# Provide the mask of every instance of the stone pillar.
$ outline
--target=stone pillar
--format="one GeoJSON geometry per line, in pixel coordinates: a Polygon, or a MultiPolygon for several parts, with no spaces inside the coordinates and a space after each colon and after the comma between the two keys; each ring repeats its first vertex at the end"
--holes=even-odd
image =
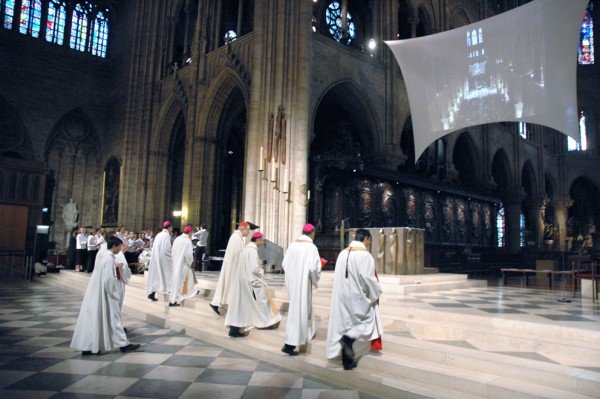
{"type": "Polygon", "coordinates": [[[520,243],[520,224],[521,202],[517,199],[509,199],[504,203],[505,211],[505,231],[506,243],[509,253],[517,253],[521,250],[520,243]]]}
{"type": "Polygon", "coordinates": [[[573,203],[573,201],[570,197],[566,196],[562,198],[558,198],[554,200],[555,223],[558,229],[558,247],[560,251],[564,251],[568,250],[566,245],[567,233],[567,226],[568,212],[573,203]]]}
{"type": "Polygon", "coordinates": [[[530,215],[529,215],[533,223],[532,223],[535,229],[534,235],[535,233],[536,246],[538,250],[546,250],[544,239],[545,227],[545,215],[546,209],[549,199],[545,197],[543,197],[533,201],[531,209],[530,215]]]}

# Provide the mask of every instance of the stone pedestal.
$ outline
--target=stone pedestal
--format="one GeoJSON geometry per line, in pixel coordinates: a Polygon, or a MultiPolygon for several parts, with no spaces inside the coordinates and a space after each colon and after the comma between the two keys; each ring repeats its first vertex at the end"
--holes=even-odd
{"type": "MultiPolygon", "coordinates": [[[[392,228],[369,228],[372,238],[371,253],[375,259],[377,273],[381,274],[402,275],[415,275],[424,273],[424,230],[422,229],[403,227],[394,227],[392,228]]],[[[350,241],[352,241],[356,229],[351,229],[349,233],[350,241]]]]}

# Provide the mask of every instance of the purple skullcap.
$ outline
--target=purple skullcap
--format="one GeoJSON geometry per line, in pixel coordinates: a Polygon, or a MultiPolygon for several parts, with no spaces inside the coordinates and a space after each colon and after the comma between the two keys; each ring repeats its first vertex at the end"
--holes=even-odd
{"type": "Polygon", "coordinates": [[[302,230],[302,233],[305,234],[309,234],[315,231],[315,228],[313,224],[308,223],[306,224],[305,224],[302,230]]]}

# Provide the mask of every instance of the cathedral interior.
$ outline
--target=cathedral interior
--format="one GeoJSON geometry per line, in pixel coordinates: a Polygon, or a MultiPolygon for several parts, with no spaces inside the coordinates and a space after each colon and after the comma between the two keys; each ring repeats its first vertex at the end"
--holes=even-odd
{"type": "MultiPolygon", "coordinates": [[[[170,219],[177,226],[205,223],[210,231],[209,254],[223,248],[236,221],[252,220],[270,240],[285,248],[306,221],[318,227],[317,245],[334,259],[341,228],[405,226],[425,229],[425,264],[441,271],[492,274],[505,265],[526,265],[538,259],[563,259],[564,253],[594,253],[600,244],[595,228],[600,224],[600,140],[599,65],[593,62],[593,42],[581,40],[577,72],[577,94],[581,141],[573,143],[563,134],[543,126],[525,123],[502,122],[465,128],[437,140],[420,156],[414,153],[411,111],[401,70],[383,41],[432,35],[491,17],[528,2],[519,0],[398,0],[370,1],[140,0],[136,1],[4,0],[0,2],[0,190],[1,250],[33,250],[37,224],[50,225],[50,234],[40,238],[48,251],[64,252],[67,229],[60,213],[72,197],[78,208],[80,226],[125,227],[131,230],[158,229],[163,220],[170,219]]],[[[585,15],[596,20],[600,4],[592,0],[585,15]]]]}

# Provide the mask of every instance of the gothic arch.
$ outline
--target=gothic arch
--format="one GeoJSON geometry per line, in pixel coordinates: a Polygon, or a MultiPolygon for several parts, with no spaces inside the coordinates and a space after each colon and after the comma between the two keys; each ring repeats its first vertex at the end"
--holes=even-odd
{"type": "Polygon", "coordinates": [[[323,90],[316,103],[312,113],[313,116],[311,142],[314,140],[316,118],[321,107],[326,106],[328,102],[333,102],[339,105],[342,109],[353,117],[353,122],[355,122],[361,132],[367,133],[367,135],[361,138],[361,142],[367,150],[367,154],[371,155],[380,152],[382,139],[380,126],[374,109],[370,101],[367,93],[351,79],[345,79],[333,83],[323,90]]]}
{"type": "Polygon", "coordinates": [[[451,11],[449,22],[449,29],[452,29],[471,24],[471,21],[464,9],[462,7],[458,7],[451,11]]]}
{"type": "Polygon", "coordinates": [[[203,126],[205,129],[199,129],[199,133],[206,134],[206,138],[214,140],[217,139],[216,135],[221,115],[232,92],[238,89],[242,93],[244,102],[246,109],[249,109],[249,93],[248,88],[241,77],[230,67],[224,67],[221,71],[214,79],[205,97],[205,104],[210,104],[207,111],[200,116],[199,126],[203,126]]]}
{"type": "Polygon", "coordinates": [[[497,150],[492,159],[491,169],[492,175],[496,184],[496,192],[503,200],[507,196],[514,185],[513,179],[513,175],[509,160],[504,149],[497,150]]]}
{"type": "Polygon", "coordinates": [[[184,120],[187,120],[187,116],[186,109],[181,102],[178,96],[174,92],[165,103],[160,112],[159,117],[159,121],[151,142],[151,151],[159,151],[167,149],[168,150],[169,141],[171,136],[173,126],[180,113],[183,113],[184,120]]]}
{"type": "Polygon", "coordinates": [[[448,148],[447,150],[451,157],[449,160],[452,162],[459,173],[459,178],[463,183],[465,185],[469,186],[481,181],[481,168],[476,167],[480,164],[480,157],[475,143],[472,136],[469,132],[464,131],[453,140],[449,138],[448,148]]]}
{"type": "Polygon", "coordinates": [[[530,197],[534,195],[538,192],[538,179],[532,164],[528,159],[523,165],[521,171],[521,184],[523,188],[528,195],[530,197]]]}
{"type": "Polygon", "coordinates": [[[98,225],[100,221],[101,205],[101,178],[103,173],[100,163],[101,146],[98,133],[87,114],[79,106],[65,114],[55,125],[47,138],[45,146],[44,157],[50,173],[54,179],[54,188],[52,194],[50,217],[54,222],[51,240],[57,242],[57,248],[61,248],[65,241],[64,230],[65,226],[61,217],[61,205],[67,203],[71,197],[78,206],[79,216],[78,225],[98,225]]]}
{"type": "Polygon", "coordinates": [[[87,114],[79,107],[68,112],[56,123],[46,141],[44,155],[47,162],[51,150],[56,146],[67,146],[72,153],[76,154],[80,151],[92,151],[99,162],[100,148],[100,142],[98,134],[87,114]]]}
{"type": "Polygon", "coordinates": [[[33,152],[30,137],[17,111],[7,100],[0,96],[0,156],[4,153],[11,153],[25,159],[34,160],[33,152]]]}

